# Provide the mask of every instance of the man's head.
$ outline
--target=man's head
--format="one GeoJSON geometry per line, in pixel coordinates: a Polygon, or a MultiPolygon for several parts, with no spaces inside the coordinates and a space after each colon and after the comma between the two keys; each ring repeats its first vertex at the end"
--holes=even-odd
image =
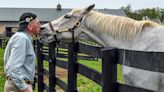
{"type": "Polygon", "coordinates": [[[19,31],[26,31],[31,35],[37,35],[39,33],[40,29],[40,23],[36,15],[32,13],[23,13],[20,18],[19,21],[19,31]]]}

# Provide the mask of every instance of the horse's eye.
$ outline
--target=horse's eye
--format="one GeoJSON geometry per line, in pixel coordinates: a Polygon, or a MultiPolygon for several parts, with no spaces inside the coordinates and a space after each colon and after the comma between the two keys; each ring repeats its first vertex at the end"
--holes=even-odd
{"type": "Polygon", "coordinates": [[[67,19],[71,17],[70,15],[65,15],[64,18],[68,18],[67,19]]]}

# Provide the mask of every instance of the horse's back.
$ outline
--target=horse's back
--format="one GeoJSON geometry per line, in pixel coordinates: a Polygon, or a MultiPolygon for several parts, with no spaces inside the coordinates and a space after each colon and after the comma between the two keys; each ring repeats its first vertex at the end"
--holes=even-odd
{"type": "Polygon", "coordinates": [[[141,34],[138,36],[136,38],[132,43],[132,47],[131,49],[135,50],[148,51],[163,52],[164,52],[164,27],[160,26],[156,26],[158,27],[144,27],[142,30],[141,34]]]}

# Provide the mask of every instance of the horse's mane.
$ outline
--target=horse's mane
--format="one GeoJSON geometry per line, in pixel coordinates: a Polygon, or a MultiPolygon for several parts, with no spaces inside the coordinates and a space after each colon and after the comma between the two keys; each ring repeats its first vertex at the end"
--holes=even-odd
{"type": "Polygon", "coordinates": [[[87,16],[86,23],[87,27],[90,28],[94,29],[95,30],[99,30],[99,32],[98,33],[102,35],[105,34],[109,35],[116,39],[119,39],[130,40],[135,37],[135,36],[140,34],[142,30],[145,26],[152,27],[158,26],[159,25],[155,22],[145,20],[139,21],[126,17],[111,15],[110,15],[99,13],[95,11],[91,11],[88,15],[85,16],[87,16]]]}

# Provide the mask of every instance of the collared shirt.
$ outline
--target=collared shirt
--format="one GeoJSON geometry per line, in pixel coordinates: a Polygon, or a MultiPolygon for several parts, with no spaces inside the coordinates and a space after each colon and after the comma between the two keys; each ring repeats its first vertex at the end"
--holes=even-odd
{"type": "Polygon", "coordinates": [[[9,76],[12,80],[21,91],[25,89],[27,86],[27,84],[23,81],[26,80],[33,81],[35,73],[35,55],[32,42],[32,38],[28,33],[24,32],[16,32],[10,39],[6,47],[4,55],[4,70],[6,74],[6,76],[9,76]]]}

